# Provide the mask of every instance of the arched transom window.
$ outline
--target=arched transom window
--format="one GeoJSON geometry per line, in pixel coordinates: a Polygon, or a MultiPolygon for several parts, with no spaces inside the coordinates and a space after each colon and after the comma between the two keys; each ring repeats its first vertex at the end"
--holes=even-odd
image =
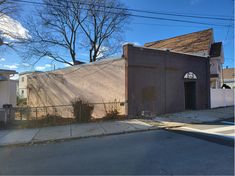
{"type": "Polygon", "coordinates": [[[184,75],[184,79],[197,79],[197,77],[193,72],[189,72],[184,75]]]}

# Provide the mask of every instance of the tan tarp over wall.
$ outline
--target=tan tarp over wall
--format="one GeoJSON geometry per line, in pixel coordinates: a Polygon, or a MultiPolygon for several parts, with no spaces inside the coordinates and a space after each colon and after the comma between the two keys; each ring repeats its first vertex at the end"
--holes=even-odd
{"type": "MultiPolygon", "coordinates": [[[[48,106],[65,105],[71,104],[71,101],[77,98],[81,98],[91,103],[102,103],[95,105],[93,116],[97,118],[101,117],[105,114],[103,102],[112,102],[116,101],[125,102],[125,59],[114,59],[112,60],[105,60],[94,63],[75,66],[67,68],[44,73],[34,74],[28,76],[28,105],[32,107],[48,106]]],[[[125,112],[125,106],[119,106],[119,110],[123,115],[125,112]]],[[[106,106],[109,108],[109,105],[106,106]]]]}

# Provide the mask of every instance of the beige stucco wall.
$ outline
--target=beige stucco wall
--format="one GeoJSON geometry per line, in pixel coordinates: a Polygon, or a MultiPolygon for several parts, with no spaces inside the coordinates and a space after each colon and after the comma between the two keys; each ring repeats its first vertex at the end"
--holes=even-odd
{"type": "Polygon", "coordinates": [[[11,80],[9,81],[10,83],[10,104],[14,105],[12,106],[15,107],[17,103],[17,98],[16,91],[17,87],[16,89],[17,85],[17,81],[15,80],[11,80]]]}
{"type": "MultiPolygon", "coordinates": [[[[93,116],[98,118],[104,116],[105,114],[103,102],[111,102],[115,101],[125,102],[125,59],[115,59],[113,60],[105,60],[90,64],[75,66],[64,69],[49,72],[34,74],[28,76],[28,105],[32,107],[42,106],[46,106],[67,105],[72,103],[70,102],[76,98],[81,98],[91,103],[101,103],[95,105],[93,116]]],[[[125,114],[125,110],[124,106],[123,106],[118,107],[121,114],[125,114]]]]}
{"type": "Polygon", "coordinates": [[[9,88],[8,90],[9,86],[9,81],[0,81],[0,107],[1,109],[3,104],[8,104],[9,102],[9,88]]]}

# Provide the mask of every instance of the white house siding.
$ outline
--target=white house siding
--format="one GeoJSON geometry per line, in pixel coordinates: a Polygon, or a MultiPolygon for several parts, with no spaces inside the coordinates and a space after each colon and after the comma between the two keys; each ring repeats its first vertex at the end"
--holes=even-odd
{"type": "Polygon", "coordinates": [[[16,106],[16,81],[11,80],[8,80],[4,81],[0,81],[0,108],[2,108],[3,104],[12,104],[12,106],[16,106]]]}
{"type": "Polygon", "coordinates": [[[211,108],[222,107],[230,106],[234,105],[234,89],[211,89],[211,108]]]}
{"type": "MultiPolygon", "coordinates": [[[[48,106],[67,105],[71,104],[71,101],[76,98],[80,98],[87,101],[91,103],[102,103],[100,104],[96,104],[94,109],[93,116],[97,118],[101,117],[105,115],[104,107],[103,103],[108,102],[112,102],[116,101],[125,102],[125,59],[115,59],[113,60],[108,60],[100,61],[95,63],[76,66],[71,67],[64,69],[48,72],[37,74],[33,74],[28,76],[28,105],[32,107],[48,106]]],[[[125,106],[118,107],[121,114],[125,114],[125,106]]],[[[106,106],[109,108],[109,105],[106,106]]]]}
{"type": "Polygon", "coordinates": [[[22,74],[24,75],[19,75],[19,97],[22,98],[27,98],[27,75],[29,74],[22,74]]]}
{"type": "Polygon", "coordinates": [[[5,104],[9,103],[9,93],[10,95],[9,90],[9,81],[0,81],[0,108],[2,108],[2,105],[5,104]]]}
{"type": "Polygon", "coordinates": [[[15,107],[17,103],[17,97],[16,93],[17,81],[13,80],[11,80],[9,81],[10,87],[10,99],[9,97],[10,101],[10,104],[14,105],[12,106],[15,107]]]}
{"type": "Polygon", "coordinates": [[[223,82],[224,80],[224,84],[228,85],[230,88],[235,89],[235,80],[233,79],[224,79],[223,82]]]}

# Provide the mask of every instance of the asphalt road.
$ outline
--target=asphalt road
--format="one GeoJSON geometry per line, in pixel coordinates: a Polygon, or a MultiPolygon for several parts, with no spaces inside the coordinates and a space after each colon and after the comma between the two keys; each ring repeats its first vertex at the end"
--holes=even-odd
{"type": "Polygon", "coordinates": [[[190,175],[194,174],[207,175],[226,175],[234,173],[234,152],[233,147],[218,144],[184,135],[161,130],[135,133],[92,138],[73,140],[65,142],[50,144],[41,144],[29,146],[15,147],[8,147],[0,148],[0,174],[62,174],[139,174],[165,174],[190,175]]]}

